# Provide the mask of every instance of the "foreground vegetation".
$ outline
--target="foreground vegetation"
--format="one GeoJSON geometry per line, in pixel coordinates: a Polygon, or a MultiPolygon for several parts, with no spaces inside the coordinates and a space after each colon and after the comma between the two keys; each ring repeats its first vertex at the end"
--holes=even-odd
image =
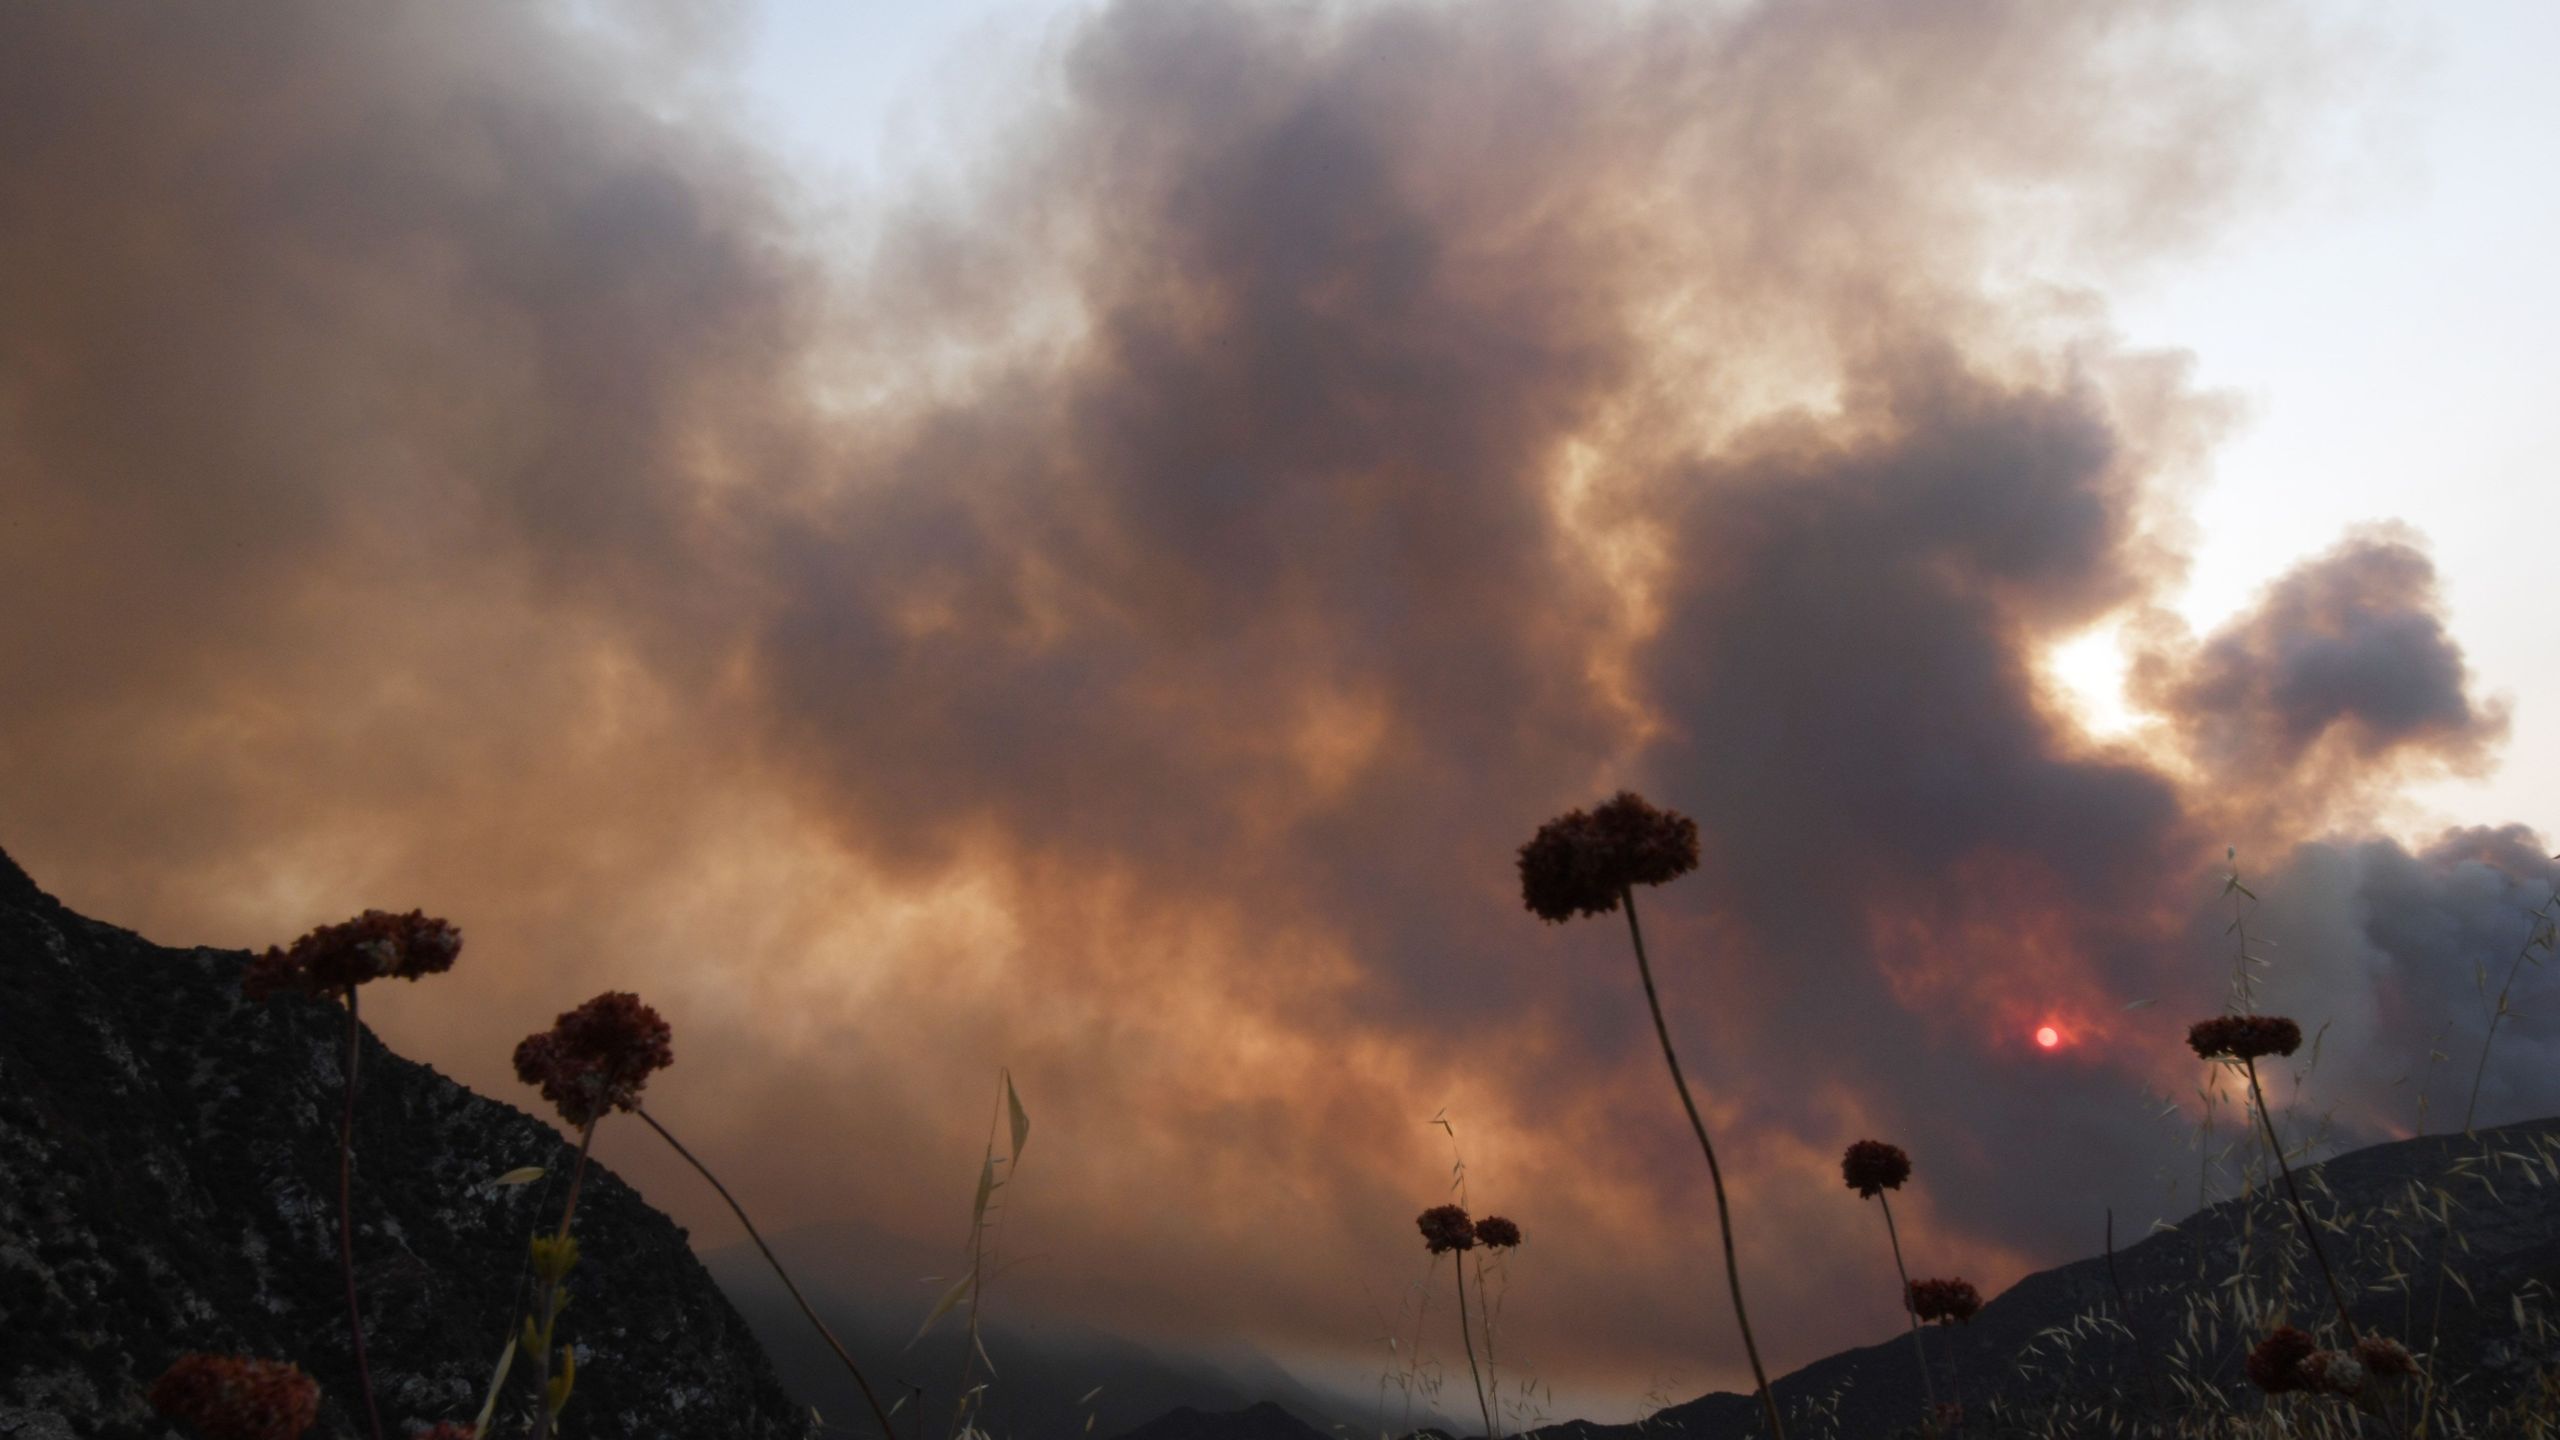
{"type": "MultiPolygon", "coordinates": [[[[2217,1108],[2227,1097],[2249,1129],[2241,1154],[2242,1241],[2230,1255],[2199,1255],[2193,1280],[2174,1297],[2178,1321],[2163,1334],[2138,1331],[2125,1294],[2039,1336],[2013,1364],[2027,1402],[1993,1396],[1969,1408],[1951,1344],[1933,1354],[1924,1330],[1969,1324],[1984,1304],[1975,1286],[1957,1276],[1911,1278],[1890,1202],[1915,1173],[1911,1155],[1885,1140],[1858,1139],[1842,1153],[1844,1187],[1878,1203],[1924,1390],[1903,1436],[2253,1440],[2257,1437],[2560,1440],[2560,1371],[2544,1370],[2494,1409],[2463,1405],[2466,1358],[2439,1349],[2447,1305],[2469,1304],[2451,1262],[2482,1194],[2499,1204],[2498,1182],[2560,1183],[2560,1142],[2512,1152],[2484,1145],[2456,1180],[2410,1187],[2371,1214],[2349,1209],[2293,1169],[2308,1140],[2288,1144],[2268,1101],[2258,1062],[2296,1055],[2305,1039],[2294,1019],[2256,1012],[2246,889],[2235,871],[2226,883],[2236,941],[2229,1007],[2190,1026],[2187,1042],[2208,1073],[2197,1145],[2209,1151],[2217,1108]],[[2089,1351],[2130,1348],[2138,1362],[2093,1385],[2089,1351]],[[2401,1302],[2391,1334],[2369,1321],[2382,1297],[2401,1302]],[[2236,1363],[2251,1389],[2227,1383],[2236,1363]]],[[[564,1312],[581,1257],[574,1221],[597,1126],[616,1113],[634,1114],[713,1186],[864,1396],[881,1440],[907,1440],[854,1359],[806,1300],[729,1189],[641,1103],[648,1080],[673,1062],[671,1026],[635,994],[606,992],[519,1043],[514,1066],[577,1138],[558,1222],[528,1243],[527,1283],[476,1416],[423,1418],[402,1433],[438,1440],[550,1439],[576,1393],[575,1353],[564,1312]]],[[[1723,1169],[1678,1060],[1637,916],[1635,888],[1677,880],[1699,864],[1696,824],[1625,792],[1588,812],[1576,810],[1541,827],[1517,858],[1525,906],[1547,922],[1622,913],[1665,1067],[1705,1162],[1730,1302],[1767,1440],[1844,1439],[1826,1396],[1780,1403],[1751,1329],[1723,1169]]],[[[361,988],[381,979],[418,980],[453,968],[462,937],[443,919],[371,911],[255,957],[242,978],[248,996],[342,1007],[347,1043],[339,1143],[338,1247],[361,1415],[374,1440],[387,1437],[368,1367],[350,1207],[361,988]]],[[[287,1360],[192,1353],[180,1358],[150,1390],[153,1408],[210,1440],[297,1440],[319,1415],[318,1385],[287,1360]]],[[[1503,1216],[1471,1217],[1461,1197],[1418,1216],[1427,1255],[1453,1259],[1460,1334],[1487,1440],[1534,1422],[1525,1387],[1503,1402],[1496,1350],[1502,1256],[1521,1243],[1521,1228],[1503,1216]]],[[[997,1111],[1010,1144],[1001,1156],[991,1132],[974,1207],[969,1266],[924,1323],[966,1306],[973,1354],[993,1198],[1018,1163],[1030,1123],[1007,1077],[997,1111]]],[[[2491,1048],[2525,969],[2551,954],[2560,890],[2554,890],[2503,977],[2463,1123],[2469,1135],[2491,1048]]],[[[948,1422],[952,1440],[978,1440],[974,1387],[963,1369],[948,1422]]],[[[2544,1309],[2517,1304],[2517,1329],[2546,1352],[2553,1333],[2544,1309]]],[[[1400,1377],[1413,1398],[1419,1346],[1400,1377]]],[[[501,1180],[521,1183],[544,1173],[530,1166],[501,1180]]]]}

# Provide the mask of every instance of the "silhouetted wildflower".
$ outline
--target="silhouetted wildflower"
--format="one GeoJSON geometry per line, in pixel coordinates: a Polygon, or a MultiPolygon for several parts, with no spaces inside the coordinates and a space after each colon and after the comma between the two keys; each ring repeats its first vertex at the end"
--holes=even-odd
{"type": "Polygon", "coordinates": [[[2399,1342],[2380,1335],[2366,1335],[2356,1342],[2353,1353],[2358,1362],[2374,1377],[2393,1378],[2415,1375],[2418,1371],[2417,1363],[2409,1350],[2399,1342]]]}
{"type": "Polygon", "coordinates": [[[2200,1021],[2190,1027],[2189,1044],[2201,1058],[2247,1061],[2269,1055],[2288,1056],[2297,1051],[2303,1039],[2299,1024],[2285,1017],[2251,1015],[2225,1016],[2200,1021]]]}
{"type": "Polygon", "coordinates": [[[2279,1394],[2308,1388],[2300,1368],[2319,1348],[2308,1333],[2286,1324],[2273,1330],[2252,1349],[2246,1359],[2246,1371],[2249,1379],[2267,1394],[2279,1394]]]}
{"type": "Polygon", "coordinates": [[[1417,1217],[1417,1224],[1431,1254],[1472,1249],[1477,1243],[1476,1229],[1466,1210],[1462,1207],[1453,1204],[1434,1207],[1423,1212],[1417,1217]]]}
{"type": "Polygon", "coordinates": [[[320,1394],[316,1382],[291,1364],[248,1357],[192,1353],[181,1356],[154,1384],[147,1398],[161,1417],[192,1427],[206,1440],[296,1440],[317,1420],[320,1394]]]}
{"type": "Polygon", "coordinates": [[[658,1013],[629,992],[607,992],[557,1017],[553,1028],[522,1040],[514,1055],[515,1068],[523,1083],[537,1085],[571,1125],[584,1128],[612,1109],[631,1110],[649,1074],[672,1064],[671,1029],[658,1013]]]}
{"type": "Polygon", "coordinates": [[[1912,1166],[1908,1154],[1898,1146],[1876,1140],[1861,1140],[1848,1147],[1842,1159],[1842,1173],[1846,1185],[1857,1190],[1863,1198],[1872,1198],[1887,1189],[1898,1189],[1911,1173],[1912,1166]]]}
{"type": "Polygon", "coordinates": [[[1936,1323],[1967,1323],[1981,1309],[1982,1299],[1977,1289],[1969,1282],[1959,1278],[1915,1280],[1909,1287],[1908,1302],[1913,1313],[1922,1321],[1936,1323]]]}
{"type": "Polygon", "coordinates": [[[1621,792],[1589,814],[1577,809],[1545,824],[1519,852],[1518,865],[1526,907],[1550,922],[1615,911],[1625,890],[1636,885],[1658,885],[1697,868],[1700,842],[1695,822],[1675,812],[1660,810],[1632,792],[1621,792]]]}
{"type": "Polygon", "coordinates": [[[265,952],[252,957],[242,976],[242,991],[252,1002],[264,1002],[280,992],[311,993],[307,968],[295,962],[284,950],[271,948],[265,952]]]}
{"type": "Polygon", "coordinates": [[[1489,1248],[1504,1249],[1517,1247],[1521,1242],[1522,1236],[1520,1228],[1516,1223],[1504,1217],[1494,1216],[1477,1221],[1474,1227],[1474,1235],[1477,1242],[1489,1248]]]}
{"type": "Polygon", "coordinates": [[[461,945],[460,932],[450,923],[415,910],[402,914],[370,909],[352,920],[316,928],[285,948],[272,947],[252,961],[243,976],[243,991],[255,1001],[283,992],[329,996],[379,978],[413,980],[451,969],[461,945]]]}

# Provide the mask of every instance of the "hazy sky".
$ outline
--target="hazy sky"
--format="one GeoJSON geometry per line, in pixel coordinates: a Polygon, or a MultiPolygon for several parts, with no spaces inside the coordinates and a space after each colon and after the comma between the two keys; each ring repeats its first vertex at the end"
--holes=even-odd
{"type": "MultiPolygon", "coordinates": [[[[2560,103],[2531,67],[2560,37],[2541,10],[1874,0],[1764,6],[1470,4],[652,8],[308,4],[238,14],[9,7],[0,26],[0,688],[0,842],[70,904],[171,943],[266,944],[370,905],[429,908],[466,932],[458,969],[365,1009],[399,1047],[508,1100],[513,1040],[600,988],[637,988],[677,1027],[657,1100],[783,1228],[852,1216],[925,1246],[957,1244],[998,1067],[1011,1066],[1036,1119],[1006,1300],[1153,1337],[1228,1334],[1330,1374],[1357,1373],[1423,1261],[1411,1216],[1443,1194],[1453,1118],[1477,1203],[1522,1221],[1504,1349],[1586,1415],[1738,1381],[1697,1161],[1661,1075],[1620,930],[1523,912],[1511,857],[1542,819],[1631,785],[1701,821],[1705,868],[1645,901],[1674,1021],[1726,1153],[1765,1344],[1781,1369],[1889,1333],[1898,1318],[1874,1217],[1837,1180],[1840,1147],[1873,1134],[1914,1151],[1914,1264],[1994,1284],[2092,1248],[2101,1214],[2170,1215],[2195,1202],[2183,1024],[2223,1002],[2226,844],[2265,896],[2269,1001],[2331,1031],[2301,1101],[2354,1141],[2443,1121],[2464,1087],[2423,1057],[2479,1053],[2474,966],[2505,964],[2549,885],[2560,733],[2536,543],[2556,441],[2535,355],[2555,316],[2555,203],[2534,154],[2560,103]]],[[[2560,1110],[2560,1010],[2503,1030],[2483,1118],[2560,1110]]],[[[610,1132],[599,1151],[714,1244],[730,1231],[680,1171],[610,1132]]],[[[931,1292],[901,1274],[844,1277],[922,1310],[931,1292]]]]}
{"type": "MultiPolygon", "coordinates": [[[[2191,624],[2206,628],[2235,614],[2273,571],[2308,556],[2350,525],[2403,520],[2426,536],[2443,572],[2449,623],[2490,691],[2516,698],[2511,744],[2489,772],[2412,787],[2401,826],[2422,829],[2475,817],[2483,806],[2536,817],[2560,813],[2560,692],[2550,623],[2536,621],[2536,569],[2515,528],[2560,474],[2560,414],[2542,400],[2548,374],[2541,341],[2560,327],[2560,275],[2547,260],[2560,233],[2560,187],[2537,182],[2560,109],[2541,62],[2560,45],[2560,12],[2520,0],[2455,0],[2417,12],[2338,6],[2314,35],[2349,61],[2335,91],[2286,114],[2254,196],[2175,260],[2111,273],[2063,253],[2040,256],[2037,280],[2102,288],[2105,321],[2130,344],[2191,355],[2197,381],[2245,405],[2193,496],[2189,575],[2158,599],[2191,624]]],[[[1040,63],[1096,5],[1065,0],[909,5],[877,0],[761,0],[739,38],[743,116],[811,187],[844,198],[873,192],[955,153],[954,96],[1038,82],[1040,63]]],[[[2057,666],[2106,726],[2125,724],[2117,629],[2104,625],[2063,645],[2057,666]]]]}

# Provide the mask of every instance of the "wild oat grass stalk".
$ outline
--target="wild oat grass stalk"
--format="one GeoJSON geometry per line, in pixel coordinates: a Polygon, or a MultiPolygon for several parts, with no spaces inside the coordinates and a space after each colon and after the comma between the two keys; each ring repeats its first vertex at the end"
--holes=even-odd
{"type": "MultiPolygon", "coordinates": [[[[2552,953],[2555,941],[2555,921],[2560,921],[2560,883],[2556,883],[2543,905],[2532,914],[2527,936],[2512,959],[2489,1018],[2464,1116],[2463,1131],[2465,1135],[2473,1134],[2476,1111],[2497,1030],[2511,1012],[2510,1000],[2516,980],[2528,959],[2552,953]]],[[[2484,986],[2485,975],[2478,977],[2484,986]]]]}

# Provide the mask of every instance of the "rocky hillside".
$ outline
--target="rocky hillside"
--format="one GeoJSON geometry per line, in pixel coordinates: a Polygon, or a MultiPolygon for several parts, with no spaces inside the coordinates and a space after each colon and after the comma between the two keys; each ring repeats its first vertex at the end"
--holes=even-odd
{"type": "MultiPolygon", "coordinates": [[[[2270,1307],[2298,1325],[2321,1324],[2327,1303],[2280,1202],[2263,1191],[2250,1200],[2224,1202],[2118,1251],[2029,1275],[1989,1302],[1969,1325],[1928,1331],[1925,1343],[1938,1398],[1949,1398],[1952,1365],[1975,1439],[2150,1434],[2143,1425],[2215,1413],[2253,1414],[2264,1402],[2243,1376],[2240,1363],[2270,1307]]],[[[2433,1136],[2361,1149],[2303,1169],[2300,1176],[2348,1287],[2359,1327],[2406,1340],[2430,1366],[2445,1399],[2480,1436],[2534,1435],[2513,1417],[2557,1410],[2543,1384],[2560,1378],[2560,1118],[2484,1130],[2475,1137],[2433,1136]],[[2438,1286],[2438,1260],[2455,1278],[2438,1286]]],[[[1900,1334],[1811,1363],[1775,1382],[1793,1440],[1886,1440],[1914,1435],[1927,1398],[1909,1335],[1900,1334]]],[[[1740,1440],[1765,1434],[1756,1397],[1721,1391],[1661,1410],[1638,1425],[1566,1422],[1530,1432],[1521,1440],[1740,1440]]],[[[1120,1440],[1333,1440],[1287,1414],[1264,1407],[1221,1414],[1181,1410],[1120,1440]]]]}
{"type": "MultiPolygon", "coordinates": [[[[325,1404],[315,1436],[350,1437],[361,1431],[335,1246],[336,1138],[344,1012],[294,997],[251,1005],[238,992],[244,952],[169,949],[65,910],[0,853],[0,1437],[168,1437],[141,1396],[178,1352],[206,1349],[292,1359],[320,1380],[325,1404]]],[[[358,1120],[357,1247],[371,1358],[387,1430],[404,1437],[417,1422],[472,1417],[517,1314],[529,1233],[557,1208],[568,1155],[553,1128],[387,1051],[367,1034],[358,1120]],[[525,1165],[549,1166],[550,1177],[517,1188],[490,1181],[525,1165]]],[[[811,1427],[675,1225],[609,1172],[591,1171],[577,1219],[583,1251],[562,1333],[580,1346],[570,1434],[620,1437],[803,1437],[811,1427]]]]}

